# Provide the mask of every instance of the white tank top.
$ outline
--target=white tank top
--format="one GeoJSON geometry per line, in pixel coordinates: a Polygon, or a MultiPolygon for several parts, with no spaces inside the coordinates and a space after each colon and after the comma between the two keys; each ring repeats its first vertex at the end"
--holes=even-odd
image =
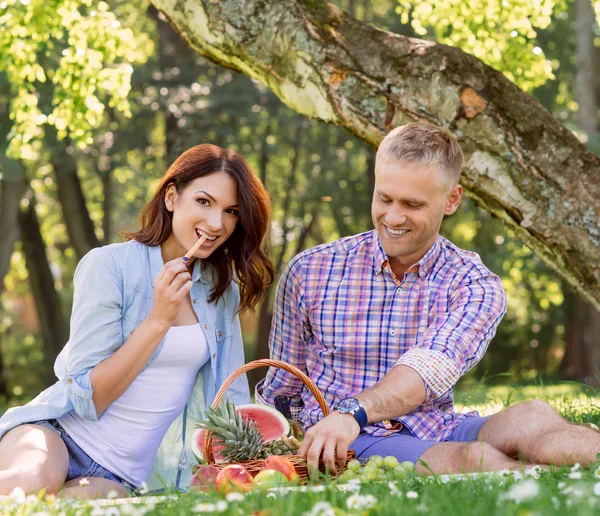
{"type": "Polygon", "coordinates": [[[139,487],[148,477],[157,451],[168,428],[185,407],[200,368],[209,360],[209,349],[199,324],[188,326],[174,326],[168,330],[163,347],[155,360],[138,376],[124,393],[108,407],[97,421],[85,420],[72,411],[61,417],[58,422],[81,448],[96,462],[116,475],[139,487]]]}

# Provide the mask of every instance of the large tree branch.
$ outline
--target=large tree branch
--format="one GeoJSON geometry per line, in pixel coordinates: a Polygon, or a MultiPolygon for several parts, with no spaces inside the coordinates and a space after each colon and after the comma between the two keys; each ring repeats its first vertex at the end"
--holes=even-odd
{"type": "Polygon", "coordinates": [[[503,220],[519,237],[600,310],[600,159],[585,149],[576,138],[531,97],[521,91],[501,74],[459,49],[385,32],[358,21],[331,5],[315,0],[151,0],[163,12],[195,51],[223,65],[250,75],[266,84],[288,105],[300,113],[345,127],[375,147],[390,128],[411,121],[428,121],[453,130],[459,137],[467,158],[462,181],[468,193],[484,208],[503,220]]]}

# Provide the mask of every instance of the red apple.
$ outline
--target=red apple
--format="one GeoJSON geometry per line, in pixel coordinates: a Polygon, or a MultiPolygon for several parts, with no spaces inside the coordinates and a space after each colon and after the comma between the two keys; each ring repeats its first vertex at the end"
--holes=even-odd
{"type": "Polygon", "coordinates": [[[282,473],[287,477],[288,481],[293,482],[297,481],[299,477],[294,467],[294,464],[288,459],[283,456],[275,455],[269,455],[265,460],[262,467],[261,466],[261,471],[268,470],[274,470],[278,471],[282,473]]]}
{"type": "Polygon", "coordinates": [[[236,490],[247,491],[252,487],[253,479],[249,472],[242,466],[238,465],[229,465],[222,469],[219,473],[216,478],[215,484],[220,491],[226,493],[230,492],[232,490],[236,490]]]}
{"type": "Polygon", "coordinates": [[[220,471],[216,466],[212,465],[201,465],[197,470],[192,478],[190,482],[189,489],[190,491],[207,490],[214,486],[217,477],[220,471]]]}

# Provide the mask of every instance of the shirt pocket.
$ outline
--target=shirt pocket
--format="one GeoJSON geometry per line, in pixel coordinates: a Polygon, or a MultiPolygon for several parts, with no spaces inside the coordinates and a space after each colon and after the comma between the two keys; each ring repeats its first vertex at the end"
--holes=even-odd
{"type": "Polygon", "coordinates": [[[233,332],[232,323],[230,320],[223,319],[215,323],[215,337],[217,345],[221,346],[229,340],[230,340],[233,332]]]}

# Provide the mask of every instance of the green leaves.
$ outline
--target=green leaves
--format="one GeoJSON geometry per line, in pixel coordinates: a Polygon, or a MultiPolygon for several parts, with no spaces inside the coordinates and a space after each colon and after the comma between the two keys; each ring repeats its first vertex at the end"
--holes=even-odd
{"type": "MultiPolygon", "coordinates": [[[[135,33],[130,27],[124,27],[106,2],[94,2],[90,0],[5,0],[0,5],[0,69],[7,74],[11,87],[12,95],[10,115],[13,122],[8,153],[12,158],[35,159],[40,151],[36,142],[44,136],[43,124],[55,125],[59,139],[69,135],[79,148],[84,148],[92,143],[92,131],[101,125],[106,105],[128,116],[132,116],[127,98],[131,87],[132,63],[144,63],[153,52],[153,44],[144,32],[135,33]]],[[[132,9],[145,9],[145,5],[123,5],[118,7],[120,14],[132,9]]]]}
{"type": "Polygon", "coordinates": [[[553,10],[565,8],[565,0],[540,0],[534,3],[527,0],[474,0],[467,2],[460,0],[398,0],[400,4],[398,8],[403,23],[408,23],[410,19],[413,28],[419,36],[431,35],[438,42],[457,47],[475,56],[494,68],[500,70],[512,81],[525,91],[530,91],[550,79],[554,78],[552,65],[536,42],[537,30],[549,27],[553,10]]]}

